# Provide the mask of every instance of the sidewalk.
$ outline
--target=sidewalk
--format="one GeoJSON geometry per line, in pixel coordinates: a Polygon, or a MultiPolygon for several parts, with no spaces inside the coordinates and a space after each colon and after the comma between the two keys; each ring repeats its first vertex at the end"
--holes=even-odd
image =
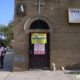
{"type": "Polygon", "coordinates": [[[36,70],[38,71],[29,71],[21,72],[17,72],[3,71],[5,72],[1,71],[0,72],[0,80],[80,80],[80,78],[76,78],[78,79],[74,78],[74,73],[79,73],[80,75],[80,71],[40,71],[36,70]]]}
{"type": "Polygon", "coordinates": [[[59,70],[55,71],[45,70],[34,70],[30,71],[18,72],[12,72],[13,60],[12,56],[13,58],[13,52],[7,52],[6,56],[5,57],[5,62],[4,60],[5,64],[4,62],[4,68],[2,69],[0,69],[0,80],[80,80],[80,78],[74,78],[74,75],[75,73],[80,74],[80,70],[70,70],[72,71],[68,70],[63,71],[59,70]]]}

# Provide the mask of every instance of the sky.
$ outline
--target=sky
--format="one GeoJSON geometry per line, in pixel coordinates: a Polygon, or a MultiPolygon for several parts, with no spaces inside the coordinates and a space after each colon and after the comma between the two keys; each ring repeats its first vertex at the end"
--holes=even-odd
{"type": "Polygon", "coordinates": [[[14,0],[0,0],[0,24],[2,25],[6,25],[7,26],[10,21],[13,20],[14,16],[14,0]]]}

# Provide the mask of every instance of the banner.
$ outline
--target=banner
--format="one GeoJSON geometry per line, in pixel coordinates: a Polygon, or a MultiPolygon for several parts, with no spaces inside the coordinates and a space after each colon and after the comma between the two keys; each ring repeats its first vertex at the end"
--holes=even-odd
{"type": "Polygon", "coordinates": [[[36,55],[41,54],[45,54],[45,44],[34,44],[34,54],[36,55]]]}
{"type": "Polygon", "coordinates": [[[31,36],[31,43],[34,44],[46,44],[47,42],[47,34],[45,33],[32,33],[31,36]]]}

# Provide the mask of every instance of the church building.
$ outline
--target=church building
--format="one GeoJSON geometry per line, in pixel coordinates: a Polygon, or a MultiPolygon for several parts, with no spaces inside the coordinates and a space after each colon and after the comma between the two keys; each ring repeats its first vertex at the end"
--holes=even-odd
{"type": "Polygon", "coordinates": [[[14,58],[13,71],[26,71],[32,69],[52,70],[55,65],[56,70],[57,70],[61,69],[62,65],[65,69],[80,69],[80,0],[15,0],[14,13],[14,58]]]}

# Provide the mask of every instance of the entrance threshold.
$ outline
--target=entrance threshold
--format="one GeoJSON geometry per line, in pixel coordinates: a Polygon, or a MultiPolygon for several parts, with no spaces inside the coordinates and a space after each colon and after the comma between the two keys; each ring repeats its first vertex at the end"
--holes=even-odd
{"type": "Polygon", "coordinates": [[[46,67],[42,68],[30,69],[29,70],[37,71],[44,70],[50,70],[49,67],[46,67]]]}

